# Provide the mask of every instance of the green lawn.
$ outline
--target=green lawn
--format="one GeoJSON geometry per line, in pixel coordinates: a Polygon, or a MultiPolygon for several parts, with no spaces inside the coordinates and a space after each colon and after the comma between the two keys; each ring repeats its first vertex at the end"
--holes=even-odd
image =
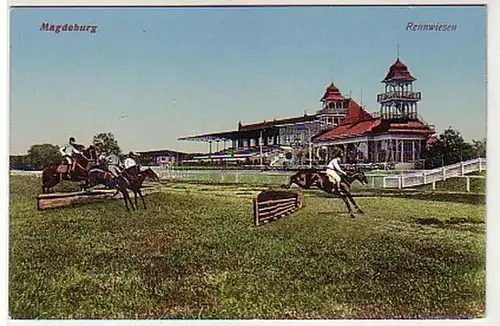
{"type": "MultiPolygon", "coordinates": [[[[451,178],[443,181],[436,182],[436,191],[461,192],[466,192],[466,185],[467,181],[466,178],[460,177],[455,178],[451,178]]],[[[486,194],[486,178],[480,178],[470,177],[470,191],[473,193],[479,193],[486,194]]],[[[429,184],[418,188],[421,190],[432,190],[432,186],[433,185],[429,184]]],[[[469,175],[475,176],[479,175],[486,176],[483,174],[475,173],[469,175]]]]}
{"type": "Polygon", "coordinates": [[[483,317],[485,312],[485,207],[483,194],[373,194],[355,198],[366,214],[350,220],[342,200],[325,198],[319,191],[305,191],[304,208],[291,215],[259,228],[253,227],[251,198],[258,188],[176,185],[146,198],[149,209],[127,214],[121,200],[111,201],[39,213],[35,208],[40,179],[29,177],[10,177],[9,314],[12,318],[64,319],[79,318],[369,318],[483,317]]]}

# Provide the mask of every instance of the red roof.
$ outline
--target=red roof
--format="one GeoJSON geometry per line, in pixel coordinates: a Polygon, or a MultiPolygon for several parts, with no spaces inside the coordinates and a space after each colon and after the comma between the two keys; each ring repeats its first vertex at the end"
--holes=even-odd
{"type": "Polygon", "coordinates": [[[392,123],[390,124],[390,128],[395,129],[412,129],[425,128],[426,126],[425,124],[420,121],[407,121],[409,122],[401,123],[392,123]]]}
{"type": "Polygon", "coordinates": [[[326,89],[324,94],[320,101],[337,101],[345,99],[345,97],[341,95],[341,94],[338,88],[332,82],[326,89]]]}
{"type": "Polygon", "coordinates": [[[358,120],[358,121],[341,125],[325,133],[315,137],[314,141],[325,141],[333,139],[354,137],[372,133],[381,133],[385,132],[392,133],[423,134],[429,135],[434,133],[434,131],[423,123],[419,121],[410,121],[406,123],[395,123],[385,122],[378,118],[372,118],[370,119],[358,120]]]}
{"type": "Polygon", "coordinates": [[[380,119],[372,119],[366,120],[347,124],[340,125],[333,129],[315,138],[315,141],[324,141],[332,139],[339,138],[359,136],[370,131],[375,127],[379,125],[381,121],[380,119]]]}
{"type": "MultiPolygon", "coordinates": [[[[266,128],[274,127],[274,126],[292,123],[297,123],[310,121],[315,119],[317,117],[314,115],[305,115],[301,116],[295,117],[277,119],[248,124],[239,124],[238,129],[240,131],[245,131],[266,128]]],[[[348,108],[347,116],[344,120],[344,123],[352,122],[364,119],[365,120],[373,117],[367,112],[358,104],[352,99],[343,99],[349,101],[348,108]]]]}
{"type": "Polygon", "coordinates": [[[382,82],[397,81],[413,81],[417,79],[413,77],[408,70],[408,67],[404,64],[397,57],[397,59],[390,67],[389,71],[386,76],[382,82]]]}
{"type": "Polygon", "coordinates": [[[439,138],[435,136],[432,136],[428,138],[426,145],[427,147],[431,146],[440,140],[439,139],[439,138]]]}
{"type": "Polygon", "coordinates": [[[353,100],[351,99],[350,98],[348,108],[348,112],[347,116],[344,120],[343,124],[351,123],[362,120],[372,119],[372,116],[367,112],[358,104],[353,100]]]}

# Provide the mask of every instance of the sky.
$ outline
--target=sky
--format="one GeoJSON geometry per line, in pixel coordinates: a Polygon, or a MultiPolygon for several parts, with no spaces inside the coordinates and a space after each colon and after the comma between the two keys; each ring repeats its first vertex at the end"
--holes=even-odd
{"type": "Polygon", "coordinates": [[[314,113],[321,107],[320,98],[332,80],[344,94],[350,94],[371,113],[380,110],[375,97],[384,90],[382,80],[399,53],[400,59],[417,79],[414,87],[423,94],[418,113],[439,132],[450,126],[459,130],[467,141],[486,137],[486,11],[484,7],[290,7],[224,8],[16,8],[10,13],[10,154],[26,153],[31,145],[42,143],[63,144],[73,135],[79,143],[88,145],[97,132],[113,132],[123,150],[169,149],[187,151],[208,151],[208,144],[176,140],[182,136],[237,129],[238,120],[247,123],[314,113]],[[39,31],[44,22],[51,24],[97,25],[96,33],[39,31]],[[418,24],[456,24],[456,30],[445,32],[406,31],[409,21],[418,24]]]}

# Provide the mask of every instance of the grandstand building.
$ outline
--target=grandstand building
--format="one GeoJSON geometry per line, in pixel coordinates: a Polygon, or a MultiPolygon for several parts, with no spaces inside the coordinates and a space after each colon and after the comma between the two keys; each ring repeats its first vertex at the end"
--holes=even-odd
{"type": "Polygon", "coordinates": [[[410,73],[407,66],[397,58],[382,81],[384,85],[384,92],[377,95],[377,101],[380,105],[379,112],[367,115],[358,119],[344,123],[329,131],[315,135],[312,139],[316,146],[323,146],[329,149],[337,146],[345,152],[344,159],[349,162],[392,163],[400,167],[411,167],[421,160],[428,138],[435,133],[434,126],[428,124],[419,116],[417,105],[421,98],[421,93],[414,89],[415,78],[410,73]]]}
{"type": "Polygon", "coordinates": [[[199,135],[179,138],[179,140],[209,142],[209,155],[214,158],[213,154],[222,154],[228,152],[233,154],[249,155],[253,152],[256,156],[260,155],[261,145],[263,153],[272,152],[280,146],[291,146],[295,148],[307,148],[311,143],[313,136],[332,129],[340,124],[369,116],[353,99],[343,96],[335,85],[331,83],[320,100],[323,107],[314,114],[278,119],[247,124],[238,123],[237,129],[232,131],[220,132],[199,135]]]}
{"type": "Polygon", "coordinates": [[[397,58],[382,81],[385,87],[383,92],[377,95],[377,101],[380,105],[379,112],[369,113],[352,98],[342,95],[339,89],[332,82],[326,89],[320,100],[322,107],[314,114],[247,124],[239,122],[236,130],[178,138],[179,140],[196,141],[204,141],[209,143],[209,153],[199,159],[223,160],[238,157],[247,161],[259,161],[261,157],[277,150],[282,146],[289,146],[296,149],[305,149],[314,154],[309,157],[319,160],[318,149],[322,148],[326,150],[326,156],[322,161],[328,160],[334,147],[344,150],[344,159],[346,163],[389,163],[410,167],[420,160],[427,140],[434,132],[434,127],[426,123],[418,113],[417,104],[421,99],[421,93],[414,89],[415,78],[410,74],[407,66],[397,58]]]}

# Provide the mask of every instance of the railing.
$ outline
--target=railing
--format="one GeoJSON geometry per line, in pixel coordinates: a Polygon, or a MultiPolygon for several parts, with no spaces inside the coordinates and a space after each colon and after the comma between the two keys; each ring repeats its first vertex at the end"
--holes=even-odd
{"type": "Polygon", "coordinates": [[[42,171],[34,171],[16,170],[10,170],[10,175],[30,176],[42,176],[42,171]]]}
{"type": "MultiPolygon", "coordinates": [[[[171,166],[167,168],[156,166],[150,167],[159,175],[160,179],[172,182],[189,182],[207,184],[215,184],[219,183],[234,184],[271,185],[281,185],[289,182],[290,176],[294,174],[294,171],[272,170],[265,171],[236,169],[216,170],[209,169],[203,170],[178,170],[171,166]]],[[[460,177],[464,176],[469,173],[473,172],[486,170],[486,158],[478,158],[472,160],[466,161],[435,169],[415,171],[398,174],[391,174],[395,172],[386,172],[382,171],[371,173],[366,173],[368,180],[368,187],[375,188],[394,188],[401,189],[414,187],[431,184],[435,189],[435,183],[439,181],[443,181],[449,178],[460,177]]],[[[41,171],[10,171],[10,175],[32,175],[41,176],[41,171]]],[[[309,166],[302,166],[303,169],[309,166]]],[[[469,183],[470,179],[465,181],[469,183]]]]}
{"type": "Polygon", "coordinates": [[[225,183],[230,184],[277,185],[281,185],[288,182],[290,176],[295,172],[273,171],[239,170],[186,170],[164,169],[156,167],[151,167],[161,179],[173,182],[189,182],[209,184],[225,183]]]}
{"type": "Polygon", "coordinates": [[[403,91],[393,91],[395,92],[390,92],[377,94],[377,102],[383,102],[396,99],[408,100],[412,100],[416,101],[421,100],[421,92],[403,91]]]}
{"type": "Polygon", "coordinates": [[[425,185],[428,184],[434,184],[438,181],[443,181],[449,178],[463,176],[466,174],[473,172],[486,170],[486,158],[478,158],[434,169],[397,175],[392,175],[383,177],[383,181],[382,188],[397,188],[399,189],[425,185]]]}

